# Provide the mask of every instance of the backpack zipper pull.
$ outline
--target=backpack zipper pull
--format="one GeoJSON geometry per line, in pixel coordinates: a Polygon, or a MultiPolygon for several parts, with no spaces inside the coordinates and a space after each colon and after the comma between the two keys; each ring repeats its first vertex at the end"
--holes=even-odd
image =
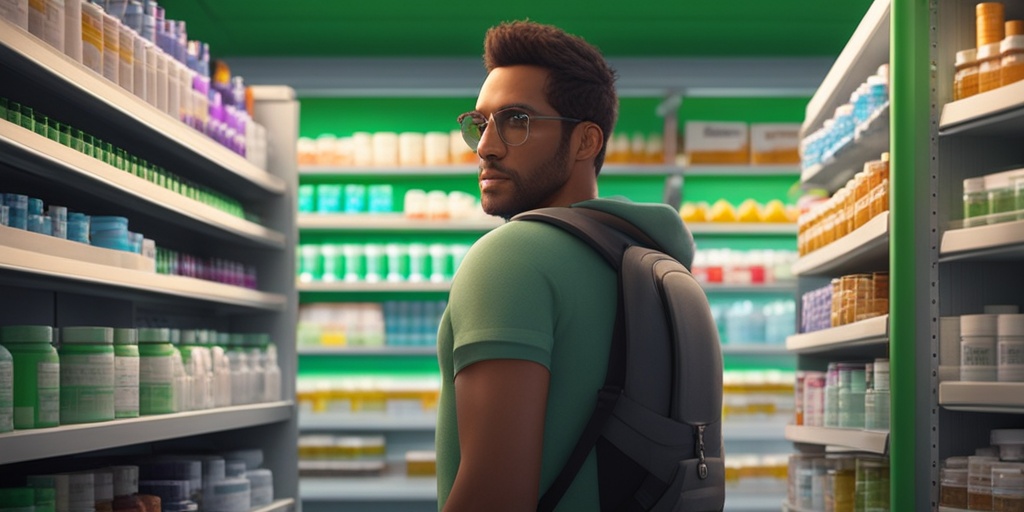
{"type": "Polygon", "coordinates": [[[704,434],[706,426],[704,425],[697,426],[696,438],[698,461],[697,469],[699,478],[703,480],[707,478],[709,472],[705,457],[704,434]]]}

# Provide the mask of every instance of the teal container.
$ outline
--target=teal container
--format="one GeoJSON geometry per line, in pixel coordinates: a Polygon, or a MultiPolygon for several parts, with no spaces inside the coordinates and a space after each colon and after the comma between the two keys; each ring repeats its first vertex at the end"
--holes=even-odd
{"type": "Polygon", "coordinates": [[[33,488],[0,488],[0,512],[35,512],[35,493],[33,488]]]}
{"type": "Polygon", "coordinates": [[[113,332],[114,340],[115,372],[114,403],[114,410],[115,418],[134,418],[140,415],[139,397],[140,389],[140,356],[136,330],[132,328],[115,328],[113,332]]]}
{"type": "Polygon", "coordinates": [[[179,354],[170,341],[170,330],[165,328],[140,328],[138,332],[138,343],[140,359],[139,386],[139,403],[140,415],[166,414],[176,412],[176,404],[174,366],[174,358],[179,354]]]}
{"type": "Polygon", "coordinates": [[[60,417],[60,360],[56,349],[51,345],[53,338],[53,331],[50,326],[12,326],[0,327],[0,342],[12,354],[14,365],[14,429],[28,429],[58,426],[60,417]]]}
{"type": "Polygon", "coordinates": [[[0,345],[0,433],[9,432],[13,430],[13,404],[14,366],[13,357],[7,349],[0,345]]]}
{"type": "Polygon", "coordinates": [[[60,369],[60,424],[71,424],[109,421],[114,419],[115,358],[113,340],[113,329],[108,327],[86,327],[75,326],[61,328],[60,369]]]}
{"type": "Polygon", "coordinates": [[[56,488],[37,488],[33,489],[34,493],[34,502],[35,512],[56,512],[56,488]]]}

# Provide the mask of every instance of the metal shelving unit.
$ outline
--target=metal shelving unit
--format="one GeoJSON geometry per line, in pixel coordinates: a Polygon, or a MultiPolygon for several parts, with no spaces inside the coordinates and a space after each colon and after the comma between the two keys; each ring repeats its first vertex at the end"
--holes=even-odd
{"type": "Polygon", "coordinates": [[[451,232],[484,233],[501,225],[504,221],[495,217],[484,217],[468,219],[413,219],[406,217],[401,213],[392,213],[388,214],[300,214],[298,218],[298,228],[304,232],[325,231],[378,231],[427,232],[451,232]]]}
{"type": "Polygon", "coordinates": [[[889,432],[853,429],[833,428],[792,425],[787,425],[785,431],[786,439],[798,443],[810,444],[868,453],[883,455],[888,453],[889,432]]]}
{"type": "Polygon", "coordinates": [[[889,212],[883,212],[844,237],[828,245],[801,257],[792,267],[793,273],[798,276],[836,275],[874,269],[887,265],[889,249],[889,212]]]}
{"type": "MultiPolygon", "coordinates": [[[[295,396],[295,336],[294,229],[295,159],[298,107],[289,88],[254,87],[255,121],[267,127],[270,141],[279,141],[265,171],[177,120],[156,109],[5,20],[0,21],[0,96],[39,110],[197,184],[230,195],[262,220],[258,223],[241,219],[116,169],[5,120],[0,122],[0,177],[5,192],[23,193],[93,215],[121,215],[129,218],[133,229],[157,241],[158,245],[191,254],[243,261],[255,267],[260,277],[258,290],[155,272],[151,261],[141,263],[136,256],[7,228],[0,233],[0,325],[105,325],[130,328],[155,319],[172,327],[212,328],[226,332],[268,332],[278,348],[283,397],[295,396]]],[[[261,448],[266,467],[273,471],[276,501],[259,512],[284,512],[294,509],[298,491],[295,406],[291,399],[273,402],[29,430],[0,434],[0,480],[16,486],[26,470],[58,472],[70,467],[64,463],[79,455],[143,457],[176,447],[208,446],[223,450],[261,448]]]]}

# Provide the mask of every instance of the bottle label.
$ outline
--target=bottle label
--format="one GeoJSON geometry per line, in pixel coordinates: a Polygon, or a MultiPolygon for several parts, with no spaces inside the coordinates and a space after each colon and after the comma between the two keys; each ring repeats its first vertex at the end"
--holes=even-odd
{"type": "Polygon", "coordinates": [[[9,361],[0,362],[0,432],[7,432],[13,430],[13,363],[9,361]]]}
{"type": "Polygon", "coordinates": [[[174,382],[173,361],[172,356],[162,356],[158,357],[140,357],[139,364],[139,372],[140,384],[165,384],[170,385],[174,382]]]}
{"type": "Polygon", "coordinates": [[[992,366],[996,365],[996,353],[992,344],[972,344],[962,343],[961,348],[961,366],[992,366]]]}
{"type": "Polygon", "coordinates": [[[95,386],[100,387],[108,387],[114,380],[114,358],[112,353],[104,355],[62,355],[60,369],[61,373],[60,382],[63,387],[95,386]]]}
{"type": "Polygon", "coordinates": [[[1003,382],[1019,382],[1024,381],[1024,341],[1000,341],[998,345],[998,361],[997,380],[1003,382]]]}
{"type": "Polygon", "coordinates": [[[115,389],[114,393],[115,409],[115,416],[122,417],[138,416],[139,411],[139,391],[140,357],[115,357],[115,389]]]}
{"type": "Polygon", "coordinates": [[[60,406],[60,363],[39,362],[37,366],[37,416],[36,427],[43,426],[54,426],[59,424],[60,406]]]}

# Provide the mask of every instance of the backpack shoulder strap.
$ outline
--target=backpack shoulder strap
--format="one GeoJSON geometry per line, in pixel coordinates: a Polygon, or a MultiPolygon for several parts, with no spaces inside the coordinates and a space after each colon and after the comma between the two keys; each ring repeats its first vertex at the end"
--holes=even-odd
{"type": "MultiPolygon", "coordinates": [[[[563,468],[539,501],[538,511],[553,511],[575,478],[589,454],[593,449],[616,405],[624,387],[626,366],[625,318],[622,283],[620,278],[618,284],[616,315],[608,364],[604,386],[598,392],[598,399],[594,410],[563,468]]],[[[637,238],[649,239],[646,234],[617,216],[586,208],[559,208],[555,207],[529,211],[517,215],[511,220],[530,220],[548,223],[561,228],[584,241],[603,257],[618,274],[625,250],[636,243],[637,238]],[[620,231],[618,224],[624,226],[620,231]]]]}

